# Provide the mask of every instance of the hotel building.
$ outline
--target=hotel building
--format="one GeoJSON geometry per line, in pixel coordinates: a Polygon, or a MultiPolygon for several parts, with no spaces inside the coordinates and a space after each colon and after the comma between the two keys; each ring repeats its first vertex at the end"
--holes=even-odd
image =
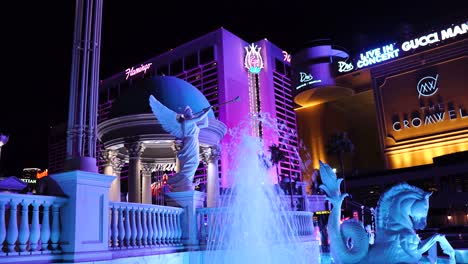
{"type": "MultiPolygon", "coordinates": [[[[99,102],[98,125],[116,115],[116,102],[140,89],[142,81],[158,76],[173,76],[186,81],[201,91],[211,105],[222,104],[214,109],[214,117],[226,125],[228,129],[234,128],[240,123],[247,120],[247,116],[268,113],[272,119],[276,120],[283,131],[279,135],[271,129],[266,129],[265,125],[257,124],[251,127],[250,133],[261,136],[266,144],[279,144],[281,150],[286,153],[286,160],[279,162],[279,171],[283,179],[291,177],[293,181],[301,181],[301,171],[299,157],[297,153],[298,141],[296,134],[296,119],[292,97],[290,58],[287,53],[266,39],[252,43],[245,41],[223,28],[214,31],[150,59],[121,71],[101,81],[99,96],[99,102]],[[241,98],[238,103],[221,104],[237,97],[241,98]]],[[[228,171],[229,157],[227,149],[230,139],[229,133],[223,142],[218,164],[221,186],[229,187],[228,171]]],[[[194,180],[199,179],[202,187],[206,181],[206,167],[201,163],[194,180]]],[[[120,174],[122,191],[126,192],[126,186],[128,163],[122,167],[120,174]]],[[[55,165],[60,163],[57,159],[58,154],[52,156],[49,171],[53,173],[55,165]]],[[[151,113],[150,108],[147,104],[142,112],[151,113]]],[[[105,165],[101,159],[99,164],[101,173],[105,165]]],[[[277,179],[272,170],[272,182],[277,179]]],[[[168,163],[176,163],[174,156],[168,163]]],[[[56,140],[57,145],[61,144],[61,140],[56,140]]],[[[146,100],[138,103],[148,104],[146,100]]]]}
{"type": "Polygon", "coordinates": [[[322,160],[336,168],[339,176],[345,175],[347,191],[351,193],[355,201],[375,206],[378,198],[385,190],[399,182],[407,182],[434,193],[431,198],[431,212],[443,224],[468,223],[468,73],[468,23],[462,22],[441,27],[437,30],[423,33],[413,38],[385,42],[368,50],[360,50],[356,56],[350,55],[345,49],[334,46],[330,40],[319,40],[292,54],[294,101],[300,105],[296,110],[299,135],[312,155],[312,168],[318,168],[318,161],[322,160]],[[345,132],[354,145],[354,153],[343,153],[344,175],[336,152],[329,153],[330,141],[335,134],[345,132]]]}

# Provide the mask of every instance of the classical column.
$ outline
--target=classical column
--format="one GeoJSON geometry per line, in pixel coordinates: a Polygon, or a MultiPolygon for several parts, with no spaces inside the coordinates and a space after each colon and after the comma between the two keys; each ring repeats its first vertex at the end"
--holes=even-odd
{"type": "Polygon", "coordinates": [[[201,158],[203,162],[207,169],[206,185],[207,201],[207,207],[218,207],[219,191],[219,186],[218,165],[218,161],[220,154],[219,148],[216,146],[212,147],[201,147],[201,158]]]}
{"type": "Polygon", "coordinates": [[[180,163],[178,157],[178,150],[179,152],[183,144],[181,140],[174,140],[172,147],[173,152],[174,150],[175,158],[175,170],[174,170],[177,174],[180,170],[180,163]]]}
{"type": "Polygon", "coordinates": [[[112,184],[110,193],[111,195],[110,197],[111,201],[121,202],[121,186],[120,177],[122,168],[125,163],[125,161],[119,158],[115,158],[113,161],[112,165],[113,171],[113,175],[117,177],[116,178],[112,184]]]}
{"type": "Polygon", "coordinates": [[[143,162],[142,165],[142,203],[148,204],[152,204],[151,187],[151,177],[152,173],[156,168],[156,164],[154,163],[143,162]]]}
{"type": "Polygon", "coordinates": [[[126,143],[125,146],[127,150],[129,155],[128,176],[128,202],[141,203],[141,190],[140,177],[141,179],[140,172],[140,164],[141,156],[144,150],[144,147],[141,142],[135,141],[137,142],[126,143]]]}
{"type": "Polygon", "coordinates": [[[113,181],[109,190],[109,200],[115,202],[120,202],[120,173],[122,162],[119,158],[117,158],[118,151],[114,150],[106,150],[101,151],[101,156],[104,163],[104,174],[116,176],[116,179],[113,181]]]}
{"type": "Polygon", "coordinates": [[[113,160],[117,157],[118,152],[115,150],[113,150],[105,149],[101,151],[101,156],[103,163],[104,161],[104,166],[103,173],[107,175],[114,175],[112,164],[113,160]]]}

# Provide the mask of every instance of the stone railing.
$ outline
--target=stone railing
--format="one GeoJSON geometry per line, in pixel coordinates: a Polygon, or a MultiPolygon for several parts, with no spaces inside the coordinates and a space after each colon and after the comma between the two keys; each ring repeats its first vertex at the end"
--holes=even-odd
{"type": "MultiPolygon", "coordinates": [[[[198,239],[201,245],[206,244],[208,238],[217,240],[213,234],[218,234],[221,226],[229,225],[229,213],[228,208],[199,208],[197,211],[197,221],[198,239]]],[[[297,237],[304,238],[308,237],[312,238],[314,229],[313,222],[313,212],[297,211],[290,211],[285,214],[290,217],[290,221],[294,226],[292,235],[297,237]]]]}
{"type": "Polygon", "coordinates": [[[2,245],[1,256],[16,256],[52,253],[61,253],[61,249],[59,244],[61,231],[60,228],[60,208],[67,202],[67,198],[47,196],[18,194],[4,193],[0,193],[0,245],[2,245]]]}
{"type": "Polygon", "coordinates": [[[109,206],[110,212],[110,234],[109,247],[112,249],[124,249],[154,247],[169,247],[182,245],[181,239],[182,235],[181,216],[184,211],[182,208],[154,205],[132,203],[110,202],[109,206]]]}

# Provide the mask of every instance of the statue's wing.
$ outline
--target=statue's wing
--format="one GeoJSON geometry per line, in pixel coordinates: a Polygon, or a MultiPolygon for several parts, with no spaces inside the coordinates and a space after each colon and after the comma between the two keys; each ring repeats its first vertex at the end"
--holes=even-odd
{"type": "Polygon", "coordinates": [[[165,106],[160,102],[151,94],[149,101],[152,111],[163,128],[164,130],[177,138],[182,138],[183,134],[181,124],[177,120],[177,113],[173,111],[165,106]]]}

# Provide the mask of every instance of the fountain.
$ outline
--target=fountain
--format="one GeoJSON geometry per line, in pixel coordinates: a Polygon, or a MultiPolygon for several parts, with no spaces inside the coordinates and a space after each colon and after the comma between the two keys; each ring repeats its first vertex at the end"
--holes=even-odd
{"type": "MultiPolygon", "coordinates": [[[[298,234],[299,224],[294,217],[288,206],[281,202],[280,195],[283,193],[276,188],[268,169],[271,165],[268,158],[265,154],[268,145],[258,137],[250,135],[248,125],[241,125],[236,129],[230,131],[231,143],[227,148],[233,162],[229,178],[232,179],[230,191],[223,195],[217,213],[206,223],[211,226],[213,231],[209,234],[206,249],[202,263],[213,264],[223,263],[227,264],[234,263],[240,263],[244,264],[255,263],[283,264],[288,263],[320,263],[320,257],[317,241],[303,241],[298,234]]],[[[254,126],[261,122],[263,132],[270,128],[277,132],[277,124],[265,115],[261,118],[254,116],[254,126]]],[[[312,225],[312,219],[308,219],[308,224],[312,225]]]]}

